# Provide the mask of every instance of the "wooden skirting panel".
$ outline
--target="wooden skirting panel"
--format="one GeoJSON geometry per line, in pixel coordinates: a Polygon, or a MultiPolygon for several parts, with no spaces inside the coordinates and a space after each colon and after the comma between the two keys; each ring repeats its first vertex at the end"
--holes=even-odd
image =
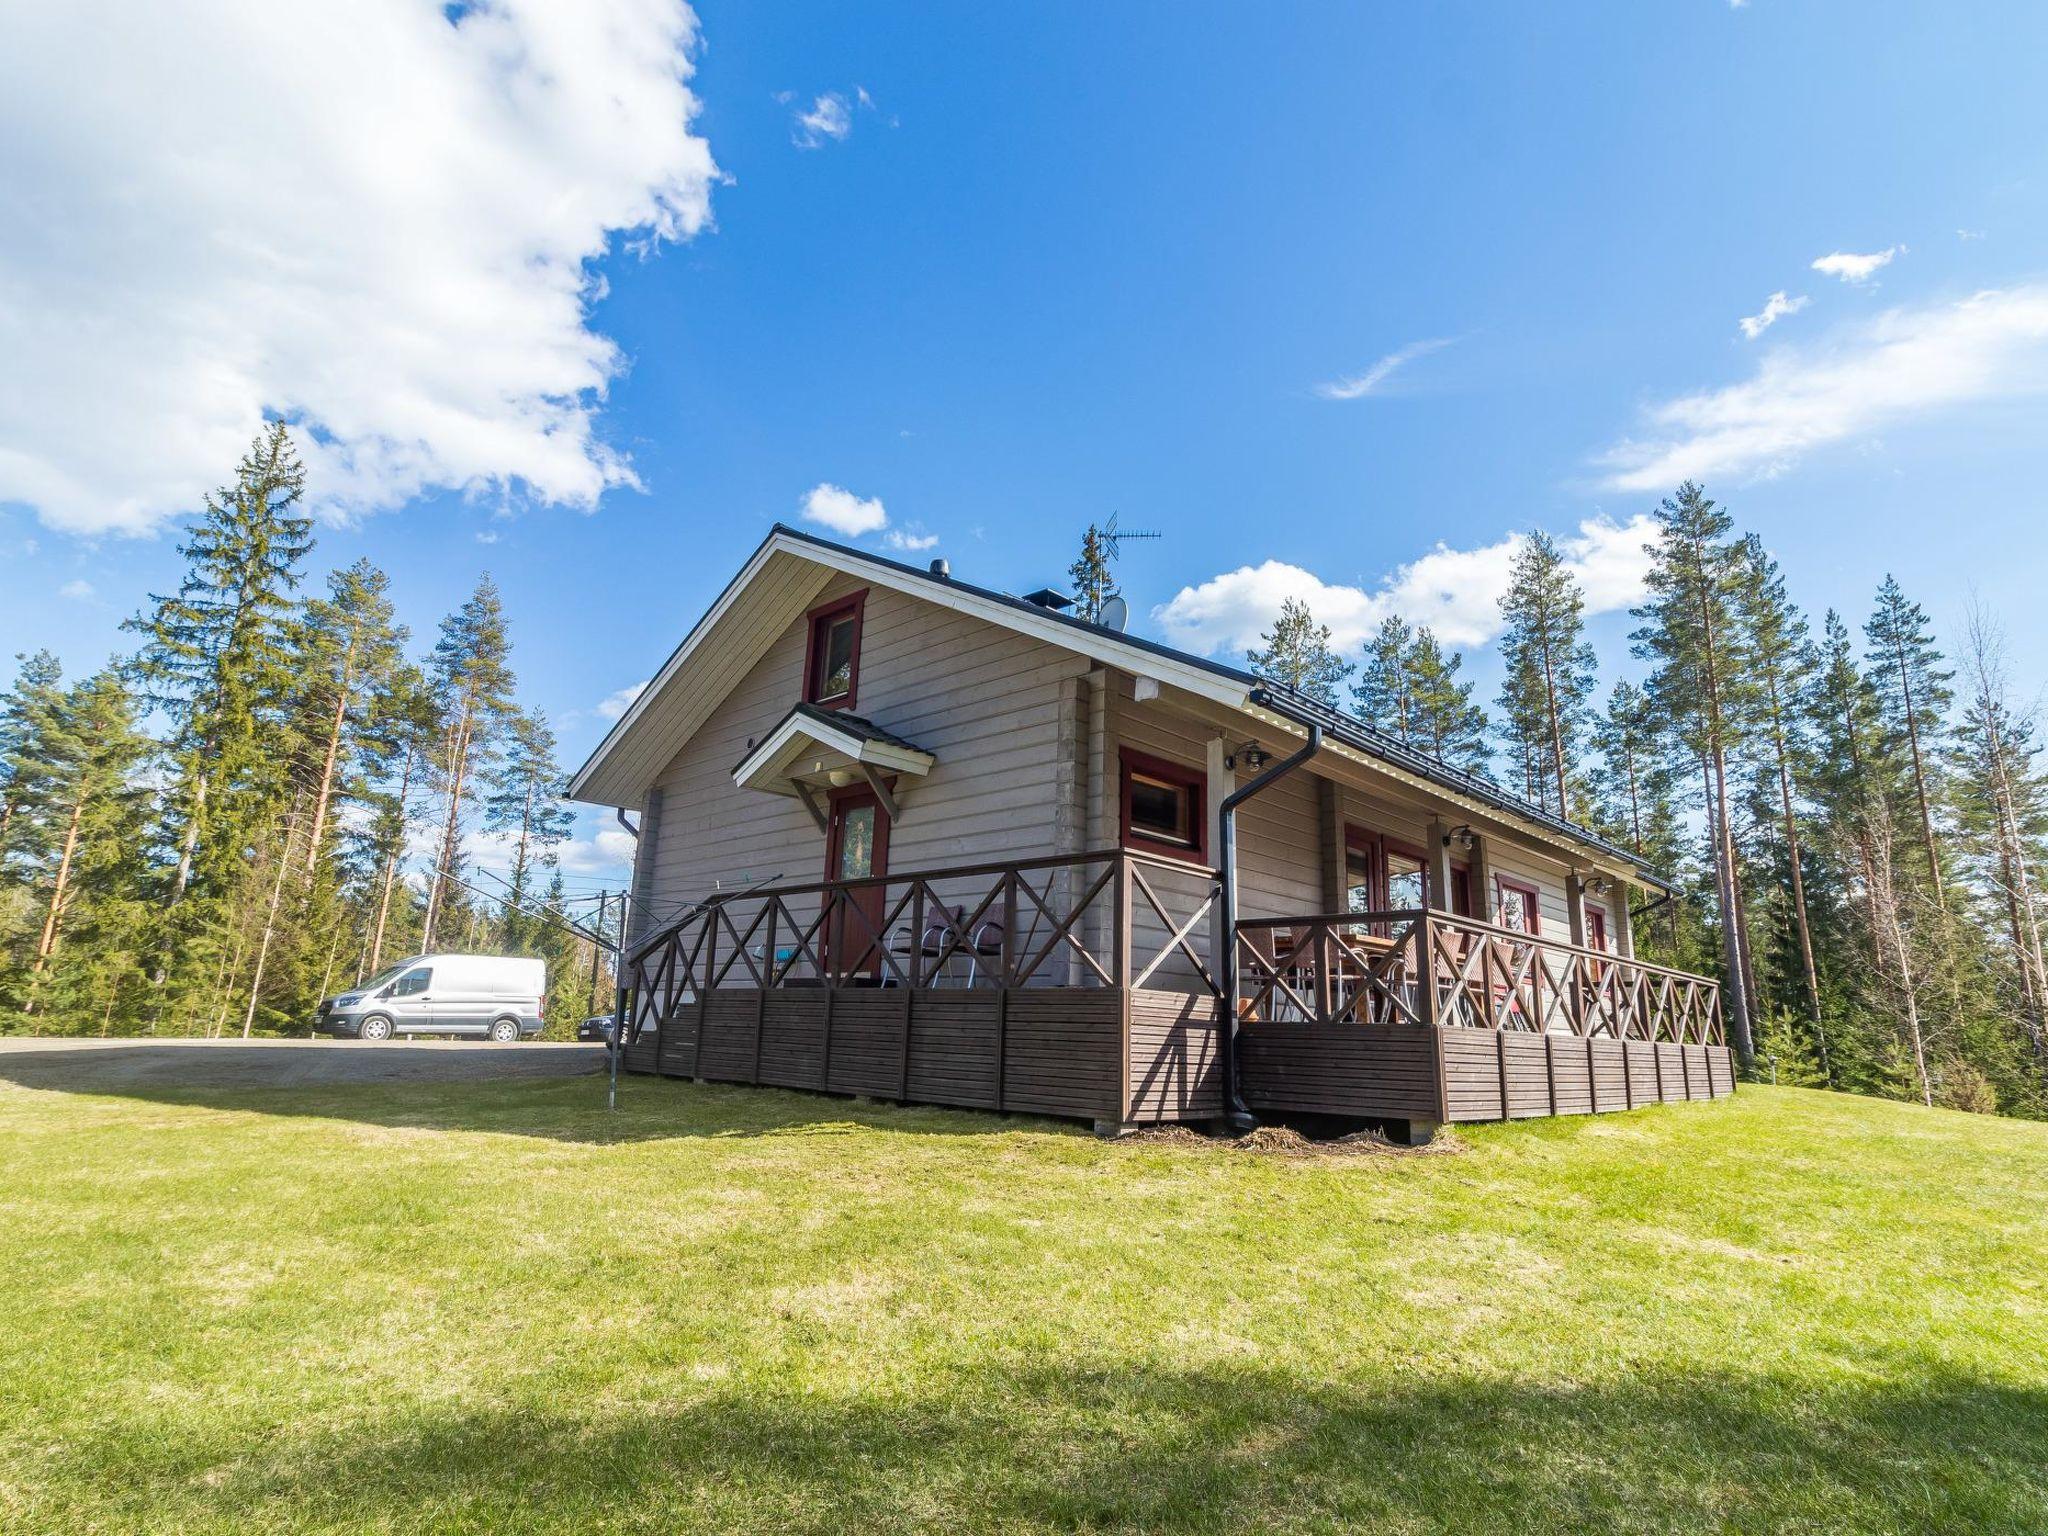
{"type": "Polygon", "coordinates": [[[1137,988],[1131,994],[1129,1082],[1131,1095],[1127,1120],[1148,1123],[1212,1119],[1222,1114],[1217,1002],[1209,995],[1137,988]]]}
{"type": "Polygon", "coordinates": [[[1121,994],[1111,989],[917,990],[894,988],[720,989],[701,1002],[684,1002],[656,1035],[629,1048],[624,1064],[627,1071],[867,1096],[918,1103],[1089,1118],[1115,1118],[1120,1092],[1121,994]]]}
{"type": "Polygon", "coordinates": [[[1650,1103],[1723,1097],[1735,1091],[1732,1059],[1727,1048],[1565,1035],[1450,1028],[1443,1030],[1448,1116],[1452,1121],[1478,1121],[1619,1111],[1650,1103]]]}
{"type": "Polygon", "coordinates": [[[1437,1115],[1436,1057],[1430,1031],[1406,1024],[1248,1023],[1239,1032],[1239,1055],[1246,1103],[1255,1111],[1316,1113],[1363,1118],[1435,1119],[1437,1115]]]}
{"type": "MultiPolygon", "coordinates": [[[[1221,1114],[1217,1006],[1209,997],[1150,989],[1129,993],[1129,1061],[1117,1060],[1124,997],[1113,989],[936,990],[791,988],[775,990],[723,989],[679,1007],[659,1032],[627,1048],[626,1071],[851,1094],[937,1105],[1140,1122],[1208,1119],[1221,1114]],[[1116,1114],[1127,1079],[1129,1100],[1116,1114]]],[[[1239,1034],[1244,1093],[1253,1110],[1394,1119],[1480,1121],[1619,1111],[1648,1103],[1724,1097],[1736,1088],[1729,1048],[1450,1027],[1435,1032],[1405,1024],[1248,1023],[1239,1034]]]]}
{"type": "MultiPolygon", "coordinates": [[[[1615,1112],[1654,1102],[1727,1096],[1735,1087],[1728,1048],[1451,1027],[1440,1030],[1445,1116],[1452,1121],[1482,1121],[1615,1112]]],[[[1246,1099],[1255,1110],[1330,1114],[1366,1118],[1436,1119],[1439,1115],[1435,1053],[1429,1031],[1406,1025],[1251,1024],[1239,1033],[1246,1099]]]]}

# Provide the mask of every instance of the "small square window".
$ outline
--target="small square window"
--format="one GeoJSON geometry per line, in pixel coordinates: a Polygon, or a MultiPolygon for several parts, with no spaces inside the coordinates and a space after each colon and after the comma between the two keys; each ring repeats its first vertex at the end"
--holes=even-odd
{"type": "Polygon", "coordinates": [[[1127,846],[1199,859],[1206,853],[1201,775],[1177,765],[1127,752],[1123,754],[1123,786],[1124,834],[1127,846]]]}
{"type": "Polygon", "coordinates": [[[863,593],[815,610],[811,613],[803,696],[807,702],[850,708],[854,702],[859,668],[863,593]]]}

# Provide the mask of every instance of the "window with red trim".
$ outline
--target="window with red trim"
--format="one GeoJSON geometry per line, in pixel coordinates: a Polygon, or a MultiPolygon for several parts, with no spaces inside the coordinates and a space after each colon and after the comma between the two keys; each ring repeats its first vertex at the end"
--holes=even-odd
{"type": "Polygon", "coordinates": [[[1126,749],[1121,754],[1121,829],[1123,846],[1200,861],[1206,860],[1206,822],[1204,806],[1204,777],[1201,771],[1126,749]]]}
{"type": "Polygon", "coordinates": [[[1587,929],[1587,947],[1605,952],[1608,948],[1607,919],[1605,909],[1589,905],[1585,910],[1587,929]]]}
{"type": "Polygon", "coordinates": [[[1497,897],[1496,925],[1534,936],[1539,932],[1540,925],[1538,892],[1535,887],[1503,875],[1496,875],[1497,897]]]}
{"type": "Polygon", "coordinates": [[[803,697],[806,702],[842,709],[853,707],[857,693],[865,589],[809,611],[803,697]]]}

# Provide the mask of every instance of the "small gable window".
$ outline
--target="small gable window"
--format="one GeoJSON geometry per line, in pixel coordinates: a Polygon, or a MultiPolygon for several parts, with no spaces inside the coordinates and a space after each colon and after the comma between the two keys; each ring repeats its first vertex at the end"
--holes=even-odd
{"type": "Polygon", "coordinates": [[[1122,755],[1123,842],[1129,847],[1199,860],[1206,856],[1202,777],[1197,771],[1127,750],[1122,755]]]}
{"type": "Polygon", "coordinates": [[[807,702],[839,708],[850,708],[855,704],[860,660],[860,643],[865,591],[835,600],[810,611],[804,697],[807,702]]]}

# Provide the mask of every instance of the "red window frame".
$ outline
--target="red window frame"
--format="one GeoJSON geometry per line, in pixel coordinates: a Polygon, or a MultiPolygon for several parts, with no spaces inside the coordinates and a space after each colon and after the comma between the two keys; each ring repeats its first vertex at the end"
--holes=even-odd
{"type": "Polygon", "coordinates": [[[1607,912],[1603,906],[1586,905],[1585,912],[1587,927],[1587,947],[1602,952],[1608,952],[1607,912]]]}
{"type": "Polygon", "coordinates": [[[1123,847],[1206,865],[1208,861],[1207,826],[1204,771],[1124,747],[1120,751],[1120,842],[1123,847]],[[1132,826],[1132,776],[1134,772],[1179,788],[1188,795],[1191,840],[1187,845],[1158,838],[1132,826]]]}
{"type": "Polygon", "coordinates": [[[866,588],[812,607],[806,614],[806,648],[802,681],[802,696],[805,702],[836,710],[851,710],[857,703],[866,588]],[[852,651],[847,690],[842,694],[819,697],[817,670],[823,657],[823,640],[834,621],[849,615],[853,620],[852,651]]]}
{"type": "MultiPolygon", "coordinates": [[[[1508,875],[1495,873],[1496,897],[1502,896],[1510,890],[1523,896],[1529,917],[1528,937],[1537,937],[1540,933],[1541,916],[1540,907],[1540,893],[1534,885],[1508,875]]],[[[1494,920],[1497,924],[1499,915],[1497,910],[1494,920]]],[[[1505,903],[1497,902],[1497,908],[1505,903]]]]}
{"type": "MultiPolygon", "coordinates": [[[[1430,884],[1434,863],[1425,850],[1395,837],[1357,823],[1347,822],[1345,826],[1345,848],[1367,851],[1373,867],[1373,901],[1378,910],[1388,910],[1392,907],[1390,870],[1392,857],[1399,854],[1423,866],[1425,889],[1430,884]]],[[[1451,886],[1449,910],[1453,915],[1472,917],[1469,862],[1453,858],[1451,862],[1451,886]]]]}

